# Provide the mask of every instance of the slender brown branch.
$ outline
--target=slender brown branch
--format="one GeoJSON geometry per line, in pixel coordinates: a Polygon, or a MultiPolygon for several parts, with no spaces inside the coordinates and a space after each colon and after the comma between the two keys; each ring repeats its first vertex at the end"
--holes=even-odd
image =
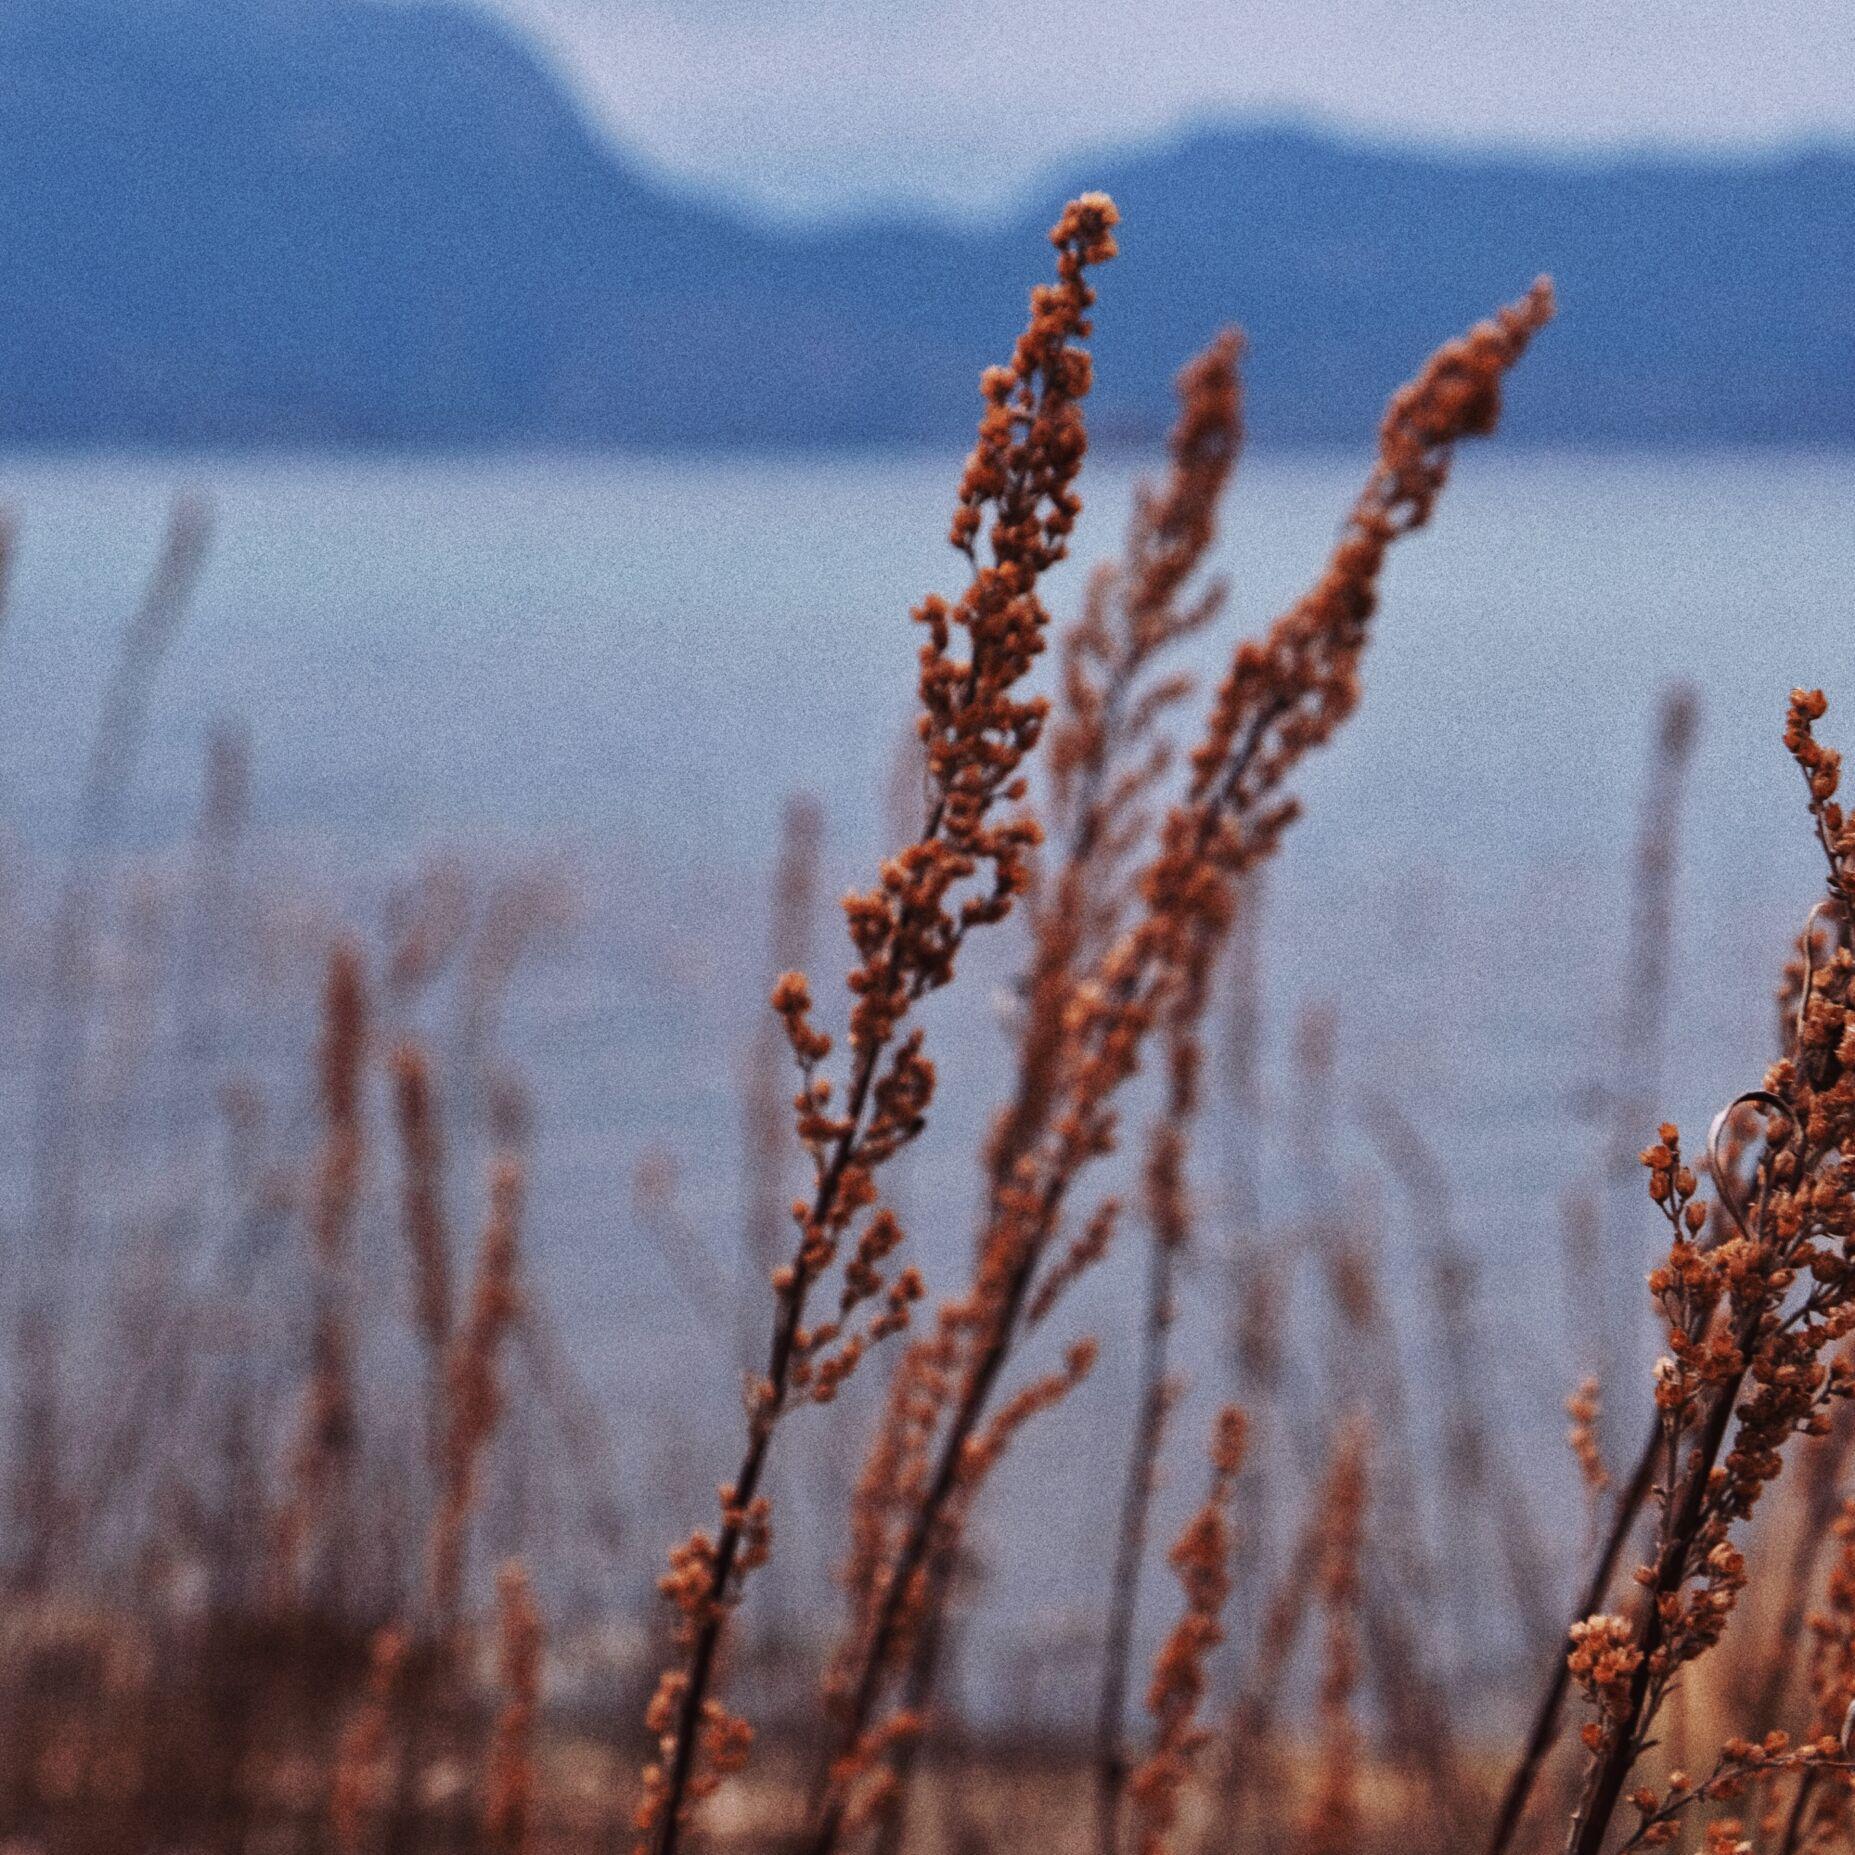
{"type": "MultiPolygon", "coordinates": [[[[1062,1027],[1070,1085],[1051,1100],[1047,1075],[1009,1109],[992,1154],[993,1189],[980,1244],[977,1307],[961,1316],[978,1324],[929,1477],[889,1566],[846,1701],[832,1766],[852,1770],[889,1677],[895,1645],[932,1552],[958,1517],[953,1495],[969,1479],[966,1452],[1016,1339],[1031,1284],[1076,1173],[1113,1143],[1113,1095],[1138,1066],[1143,1039],[1188,974],[1209,971],[1234,915],[1236,882],[1270,855],[1295,813],[1279,787],[1307,753],[1324,742],[1352,710],[1381,568],[1392,543],[1429,520],[1458,440],[1494,429],[1502,377],[1553,311],[1550,287],[1542,280],[1527,298],[1436,355],[1421,377],[1395,397],[1381,429],[1380,458],[1321,581],[1260,640],[1240,646],[1194,755],[1188,798],[1169,815],[1141,885],[1145,911],[1109,950],[1083,985],[1052,987],[1049,1007],[1062,1027]],[[1053,1120],[1059,1133],[1046,1145],[1041,1130],[1053,1120]]],[[[845,1819],[846,1788],[834,1780],[803,1844],[809,1855],[829,1855],[845,1819]]]]}
{"type": "Polygon", "coordinates": [[[1096,1826],[1099,1855],[1117,1855],[1122,1795],[1129,1769],[1125,1746],[1125,1718],[1141,1570],[1147,1542],[1154,1481],[1172,1395],[1167,1366],[1168,1342],[1174,1316],[1175,1249],[1155,1230],[1149,1246],[1138,1409],[1125,1470],[1097,1709],[1095,1752],[1096,1826]]]}
{"type": "MultiPolygon", "coordinates": [[[[1564,1700],[1570,1681],[1569,1665],[1562,1647],[1555,1647],[1550,1673],[1534,1713],[1522,1754],[1505,1787],[1488,1842],[1486,1855],[1507,1855],[1540,1772],[1557,1739],[1564,1700]]],[[[1659,1421],[1653,1425],[1627,1482],[1618,1490],[1611,1524],[1573,1614],[1581,1618],[1601,1610],[1615,1577],[1618,1564],[1653,1484],[1655,1465],[1664,1441],[1659,1421]]]]}
{"type": "MultiPolygon", "coordinates": [[[[958,606],[930,598],[915,614],[929,632],[918,683],[933,802],[920,839],[883,868],[878,888],[845,904],[861,964],[850,978],[852,1070],[841,1109],[831,1110],[829,1085],[813,1076],[831,1042],[809,1023],[810,992],[796,973],[781,980],[773,995],[802,1074],[798,1129],[817,1169],[794,1260],[775,1274],[775,1313],[764,1381],[749,1389],[748,1438],[737,1474],[722,1490],[722,1522],[714,1542],[699,1534],[676,1552],[666,1589],[682,1610],[687,1653],[682,1669],[666,1671],[646,1717],[662,1756],[646,1770],[639,1825],[655,1855],[675,1855],[695,1787],[697,1755],[705,1735],[738,1763],[746,1731],[710,1699],[719,1652],[741,1579],[770,1550],[770,1526],[763,1486],[774,1430],[798,1391],[829,1392],[860,1356],[864,1336],[845,1337],[842,1351],[813,1364],[821,1339],[805,1329],[808,1300],[858,1215],[876,1203],[875,1168],[919,1133],[935,1080],[918,1032],[901,1038],[900,1025],[918,999],[947,982],[967,931],[1003,918],[1025,881],[1024,858],[1035,829],[1026,819],[987,822],[996,804],[1021,797],[1017,768],[1041,731],[1043,704],[1013,696],[1041,648],[1046,616],[1034,592],[1040,574],[1061,559],[1080,506],[1072,486],[1086,446],[1079,405],[1089,386],[1087,269],[1114,256],[1115,207],[1103,194],[1072,202],[1052,234],[1060,282],[1033,293],[1031,320],[1008,368],[987,371],[979,443],[966,467],[951,536],[974,570],[958,606]],[[989,870],[991,890],[954,899],[961,885],[989,870]],[[971,639],[964,664],[948,651],[956,625],[971,639]],[[991,510],[989,564],[978,549],[991,510]]],[[[839,1321],[883,1286],[875,1265],[901,1237],[891,1213],[876,1210],[848,1267],[839,1321]]],[[[871,1334],[898,1326],[916,1289],[899,1283],[871,1334]]]]}

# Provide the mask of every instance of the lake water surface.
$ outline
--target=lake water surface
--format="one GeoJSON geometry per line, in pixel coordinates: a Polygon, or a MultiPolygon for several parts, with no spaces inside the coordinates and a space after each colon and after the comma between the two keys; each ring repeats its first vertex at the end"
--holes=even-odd
{"type": "MultiPolygon", "coordinates": [[[[179,483],[202,489],[218,512],[213,554],[194,610],[165,666],[122,834],[125,850],[158,852],[192,833],[204,743],[217,723],[242,722],[254,749],[255,858],[314,909],[371,918],[384,877],[448,849],[485,866],[546,865],[576,896],[576,926],[513,984],[498,1038],[535,1101],[534,1245],[566,1333],[616,1424],[627,1466],[657,1478],[636,1530],[654,1552],[723,1467],[735,1368],[630,1210],[629,1178],[645,1153],[677,1157],[682,1211],[726,1273],[740,1216],[735,1080],[767,976],[762,899],[776,820],[789,794],[815,793],[826,808],[831,893],[870,868],[919,640],[908,606],[960,578],[943,536],[957,460],[903,456],[814,460],[171,463],[19,460],[0,466],[0,493],[22,518],[22,546],[0,662],[0,807],[28,862],[48,872],[65,837],[110,655],[179,483]],[[688,1498],[665,1481],[664,1453],[683,1452],[688,1498]]],[[[1428,1375],[1413,1222],[1362,1124],[1369,1095],[1397,1099],[1448,1167],[1457,1225],[1481,1258],[1502,1398],[1551,1464],[1578,1349],[1566,1341],[1558,1227],[1567,1190],[1598,1183],[1608,1092],[1643,1080],[1637,1054],[1617,1049],[1636,824],[1659,694],[1677,678],[1701,691],[1702,729],[1685,808],[1672,956],[1676,1005],[1655,1099],[1699,1136],[1713,1110],[1763,1070],[1784,943],[1818,892],[1821,874],[1778,729],[1793,682],[1830,691],[1829,740],[1855,743],[1855,458],[1759,454],[1669,459],[1513,455],[1488,445],[1467,453],[1435,525],[1394,561],[1359,715],[1301,783],[1307,807],[1269,881],[1264,949],[1270,1110],[1258,1163],[1270,1227],[1292,1232],[1337,1202],[1381,1229],[1421,1404],[1428,1375]],[[1336,1011],[1341,1059],[1324,1164],[1313,1169],[1287,1130],[1307,1113],[1285,1053],[1308,1005],[1336,1011]]],[[[1107,1344],[1100,1383],[1047,1427],[995,1523],[999,1588],[1034,1615],[1096,1599],[1103,1504],[1117,1467],[1139,1261],[1130,1241],[1077,1305],[1107,1344]],[[1005,1510],[1036,1514],[1035,1545],[1005,1510]]],[[[1233,588],[1227,617],[1195,650],[1204,669],[1309,581],[1355,488],[1364,458],[1261,457],[1240,472],[1216,561],[1233,588]]],[[[1004,937],[971,996],[928,1015],[947,1077],[943,1110],[901,1186],[924,1255],[942,1282],[959,1267],[971,1209],[971,1146],[1003,1084],[994,997],[1013,955],[1004,937]]],[[[1194,1385],[1180,1434],[1191,1447],[1222,1384],[1223,1293],[1209,1264],[1193,1275],[1180,1342],[1194,1385]]],[[[1055,577],[1052,606],[1072,611],[1085,565],[1115,545],[1135,471],[1113,458],[1089,467],[1078,558],[1055,577]]],[[[1641,1280],[1658,1221],[1621,1205],[1605,1230],[1616,1281],[1641,1280]]],[[[841,929],[822,918],[812,965],[822,994],[844,963],[841,929]]],[[[1200,1180],[1215,1247],[1219,1169],[1200,1180]]]]}

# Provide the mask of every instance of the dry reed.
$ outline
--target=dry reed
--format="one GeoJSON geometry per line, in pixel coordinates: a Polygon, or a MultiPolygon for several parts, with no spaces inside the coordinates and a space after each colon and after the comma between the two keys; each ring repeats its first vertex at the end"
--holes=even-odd
{"type": "Polygon", "coordinates": [[[1325,742],[1353,708],[1379,574],[1392,543],[1429,520],[1459,440],[1491,430],[1498,415],[1500,380],[1552,312],[1544,283],[1519,304],[1439,352],[1422,375],[1393,399],[1380,432],[1380,457],[1323,577],[1260,641],[1239,647],[1191,760],[1185,794],[1168,809],[1138,886],[1138,912],[1089,967],[1076,971],[1078,914],[1060,906],[1041,912],[1029,980],[1017,1095],[996,1122],[986,1166],[989,1203],[971,1289],[942,1307],[929,1347],[947,1390],[935,1464],[859,1633],[858,1675],[846,1690],[832,1774],[807,1844],[811,1855],[826,1855],[838,1839],[850,1789],[872,1763],[882,1699],[995,1451],[982,1447],[986,1414],[1077,1176],[1115,1144],[1117,1093],[1138,1068],[1147,1036],[1176,997],[1201,998],[1236,909],[1236,884],[1276,846],[1296,809],[1280,788],[1307,753],[1325,742]]]}
{"type": "Polygon", "coordinates": [[[519,1561],[509,1561],[498,1574],[498,1676],[502,1697],[487,1762],[484,1807],[485,1841],[495,1855],[525,1855],[530,1846],[537,1788],[535,1749],[544,1640],[543,1627],[526,1570],[519,1561]]]}
{"type": "Polygon", "coordinates": [[[1040,735],[1045,704],[1015,693],[1043,647],[1047,617],[1035,591],[1039,576],[1062,558],[1080,508],[1073,486],[1086,444],[1078,404],[1089,388],[1087,269],[1114,257],[1114,206],[1102,196],[1074,201],[1052,232],[1060,280],[1033,292],[1031,321],[1008,368],[989,369],[982,384],[987,409],[962,481],[950,539],[973,565],[971,584],[955,604],[930,596],[914,614],[927,631],[918,684],[930,806],[919,839],[883,866],[878,887],[845,903],[859,966],[850,974],[849,1075],[838,1107],[831,1081],[819,1073],[833,1040],[813,1023],[810,987],[797,972],[782,977],[772,996],[800,1074],[796,1132],[814,1167],[814,1193],[794,1206],[799,1246],[773,1276],[776,1308],[767,1372],[748,1392],[748,1442],[737,1473],[721,1490],[721,1525],[714,1539],[700,1530],[675,1551],[663,1588],[680,1617],[684,1664],[665,1670],[646,1719],[659,1754],[645,1772],[637,1818],[640,1846],[673,1855],[690,1808],[744,1758],[750,1730],[710,1694],[727,1619],[744,1580],[771,1552],[770,1505],[761,1488],[775,1428],[797,1401],[831,1399],[869,1345],[905,1325],[919,1278],[884,1268],[903,1235],[893,1213],[878,1204],[877,1170],[921,1131],[935,1082],[919,1029],[897,1037],[917,1001],[949,982],[965,935],[1004,918],[1022,887],[1038,827],[1025,815],[993,816],[1024,797],[1020,766],[1040,735]],[[811,1294],[861,1220],[835,1316],[815,1329],[805,1325],[811,1294]],[[848,1323],[874,1302],[879,1310],[860,1329],[848,1323]],[[968,655],[953,653],[954,632],[966,633],[968,655]]]}
{"type": "Polygon", "coordinates": [[[1157,1654],[1145,1703],[1155,1726],[1153,1747],[1126,1781],[1138,1855],[1165,1855],[1178,1822],[1182,1795],[1197,1757],[1212,1738],[1198,1719],[1209,1684],[1208,1659],[1223,1640],[1222,1616],[1232,1585],[1233,1538],[1229,1515],[1246,1444],[1244,1417],[1235,1407],[1226,1407],[1217,1418],[1211,1449],[1212,1478],[1205,1500],[1167,1555],[1185,1595],[1184,1611],[1157,1654]]]}
{"type": "MultiPolygon", "coordinates": [[[[742,1081],[741,1286],[722,1247],[681,1209],[668,1147],[640,1140],[637,1217],[681,1276],[708,1354],[730,1366],[753,1325],[739,1451],[713,1523],[672,1552],[665,1640],[613,1644],[612,1569],[633,1528],[612,1492],[599,1403],[569,1366],[527,1255],[528,1093],[493,1048],[501,999],[525,947],[565,909],[545,879],[474,893],[449,865],[391,895],[379,954],[344,936],[327,956],[310,1125],[297,1144],[268,1079],[232,1097],[229,1235],[175,1219],[169,1237],[225,1243],[198,1280],[134,1254],[108,1282],[99,1346],[120,1353],[116,1408],[84,1434],[58,1267],[22,1285],[18,1359],[60,1367],[37,1403],[14,1382],[9,1603],[0,1621],[0,1833],[34,1849],[379,1847],[547,1855],[620,1842],[668,1855],[698,1832],[714,1848],[981,1852],[1031,1834],[1113,1855],[1291,1847],[1315,1855],[1426,1847],[1608,1855],[1701,1839],[1717,1855],[1820,1855],[1847,1844],[1855,1798],[1855,1502],[1855,844],[1816,692],[1795,693],[1785,728],[1829,878],[1783,979],[1780,1058],[1720,1115],[1698,1155],[1665,1126],[1642,1155],[1669,1238],[1649,1288],[1665,1347],[1641,1414],[1626,1344],[1569,1390],[1568,1526],[1516,1455],[1515,1376],[1493,1346],[1467,1228],[1429,1118],[1387,1092],[1355,1093],[1334,1008],[1303,1009],[1290,1160],[1319,1215],[1278,1233],[1260,1159],[1269,1127],[1259,880],[1297,813],[1294,777],[1354,712],[1389,551],[1432,517],[1459,443],[1495,429],[1505,378],[1552,312],[1545,284],[1438,352],[1388,406],[1373,467],[1314,586],[1259,637],[1236,644],[1192,737],[1179,649],[1221,619],[1225,589],[1207,570],[1243,431],[1238,337],[1222,334],[1183,369],[1166,473],[1139,493],[1118,560],[1089,579],[1045,700],[1034,678],[1053,631],[1043,591],[1078,522],[1095,267],[1115,255],[1116,209],[1093,194],[1067,207],[1010,365],[990,370],[951,529],[966,590],[925,600],[903,845],[845,905],[853,955],[840,1039],[806,979],[823,814],[788,809],[769,911],[776,984],[742,1081]],[[1134,1375],[1103,1617],[1052,1622],[1037,1674],[1066,1693],[1068,1737],[1040,1739],[1027,1710],[988,1740],[967,1667],[992,1557],[978,1507],[1003,1465],[1113,1350],[1134,1375]],[[967,1270],[927,1301],[890,1168],[939,1113],[924,1005],[1011,915],[1026,927],[1001,1103],[968,1169],[979,1199],[967,1270]],[[802,1407],[843,1401],[869,1434],[843,1517],[844,1628],[822,1657],[822,1696],[797,1702],[822,1642],[784,1547],[778,1708],[745,1676],[741,1611],[781,1529],[808,1530],[800,1488],[851,1481],[844,1429],[813,1445],[828,1472],[802,1478],[779,1438],[802,1407]],[[1127,1719],[1169,1422],[1187,1395],[1172,1347],[1216,1243],[1233,1390],[1213,1429],[1210,1482],[1168,1555],[1184,1601],[1153,1657],[1143,1729],[1127,1719]],[[489,1157],[489,1215],[460,1300],[445,1174],[489,1157]],[[385,1214],[366,1193],[370,1092],[384,1080],[399,1148],[385,1214]],[[1489,1689],[1548,1640],[1553,1660],[1519,1741],[1489,1689]],[[307,1233],[307,1333],[267,1306],[297,1217],[307,1233]],[[1147,1239],[1141,1292],[1088,1285],[1134,1222],[1147,1239]],[[1358,1133],[1399,1214],[1382,1234],[1341,1153],[1358,1133]],[[159,1394],[214,1453],[188,1462],[141,1407],[159,1394]],[[612,1718],[643,1714],[652,1748],[635,1786],[612,1718]],[[605,1551],[579,1604],[570,1565],[588,1533],[605,1551]],[[1193,1150],[1201,1120],[1222,1134],[1210,1191],[1193,1150]],[[491,1643],[474,1569],[500,1560],[491,1643]],[[1431,1305],[1417,1363],[1400,1294],[1431,1305]],[[364,1269],[397,1256],[401,1291],[374,1294],[364,1269]],[[1638,1457],[1599,1435],[1651,1416],[1638,1457]],[[1220,996],[1228,1015],[1221,1066],[1205,1056],[1220,996]],[[810,1171],[781,1238],[789,1163],[810,1171]],[[1568,1689],[1584,1703],[1578,1737],[1558,1738],[1568,1689]],[[773,1730],[750,1771],[750,1707],[773,1730]],[[1567,1638],[1558,1590],[1583,1565],[1567,1638]],[[859,1367],[894,1336],[881,1388],[859,1367]],[[60,1595],[61,1542],[87,1558],[60,1595]]],[[[232,1041],[200,995],[175,1058],[161,1056],[153,976],[167,960],[216,972],[247,785],[241,751],[219,751],[185,904],[129,897],[114,991],[87,971],[103,888],[74,876],[50,935],[30,1183],[62,1250],[82,1224],[72,1190],[86,1119],[119,1118],[166,1060],[179,1094],[205,1089],[232,1041]]],[[[1679,817],[1696,709],[1676,690],[1660,715],[1637,849],[1624,1032],[1597,1170],[1656,1097],[1674,999],[1679,817]]],[[[118,666],[88,784],[90,849],[105,847],[204,533],[183,515],[118,666]]],[[[1604,1224],[1575,1272],[1581,1351],[1596,1338],[1604,1224]]],[[[172,1147],[203,1175],[210,1115],[171,1106],[172,1147]]]]}
{"type": "Polygon", "coordinates": [[[351,1227],[363,1156],[361,1093],[369,1030],[361,957],[354,946],[342,943],[331,954],[324,997],[324,1033],[318,1060],[324,1135],[313,1182],[311,1223],[312,1307],[308,1379],[287,1500],[275,1520],[273,1579],[278,1601],[287,1608],[301,1600],[302,1558],[314,1535],[320,1533],[326,1565],[344,1561],[351,1545],[356,1409],[348,1274],[351,1227]]]}
{"type": "Polygon", "coordinates": [[[519,1229],[523,1176],[519,1162],[506,1155],[497,1162],[490,1181],[490,1205],[468,1303],[447,1355],[445,1412],[438,1501],[428,1552],[430,1605],[441,1642],[454,1639],[461,1602],[469,1524],[478,1497],[482,1456],[498,1426],[504,1406],[502,1354],[522,1301],[519,1279],[519,1229]]]}

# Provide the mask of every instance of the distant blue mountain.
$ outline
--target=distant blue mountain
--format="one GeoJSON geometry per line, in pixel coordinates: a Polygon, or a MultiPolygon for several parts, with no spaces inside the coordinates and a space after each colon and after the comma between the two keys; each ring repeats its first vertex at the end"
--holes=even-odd
{"type": "Polygon", "coordinates": [[[1252,424],[1260,438],[1301,443],[1362,435],[1386,393],[1435,343],[1548,269],[1558,277],[1565,313],[1514,391],[1513,435],[1558,443],[1855,442],[1855,150],[1826,148],[1755,162],[1560,162],[1389,151],[1284,128],[1217,129],[1067,176],[1021,224],[975,232],[895,221],[796,233],[692,202],[659,184],[594,131],[524,43],[464,6],[348,0],[0,0],[0,441],[80,445],[795,445],[957,438],[972,422],[975,369],[1007,347],[1048,253],[1040,235],[1064,193],[1106,185],[1125,212],[1124,256],[1103,278],[1096,429],[1135,437],[1161,426],[1176,365],[1225,321],[1249,330],[1252,424]]]}
{"type": "Polygon", "coordinates": [[[1626,442],[1847,441],[1855,437],[1855,149],[1822,149],[1733,165],[1645,158],[1597,163],[1394,152],[1296,133],[1220,131],[1105,166],[1100,176],[1129,222],[1125,261],[1105,280],[1100,359],[1112,393],[1140,406],[1154,402],[1172,356],[1201,338],[1206,319],[1233,314],[1253,335],[1253,421],[1262,433],[1324,438],[1412,366],[1414,357],[1543,270],[1553,273],[1564,313],[1516,383],[1511,432],[1551,440],[1626,442]]]}

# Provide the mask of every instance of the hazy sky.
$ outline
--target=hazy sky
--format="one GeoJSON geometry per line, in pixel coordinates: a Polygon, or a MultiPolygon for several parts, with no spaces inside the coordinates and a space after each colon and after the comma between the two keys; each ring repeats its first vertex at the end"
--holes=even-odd
{"type": "Polygon", "coordinates": [[[1855,0],[1200,0],[483,0],[535,26],[575,70],[589,96],[633,145],[686,176],[799,209],[911,194],[966,208],[998,203],[1061,155],[1234,110],[1313,113],[1372,130],[1443,138],[1585,145],[1630,142],[1742,145],[1822,132],[1855,134],[1855,0]]]}

